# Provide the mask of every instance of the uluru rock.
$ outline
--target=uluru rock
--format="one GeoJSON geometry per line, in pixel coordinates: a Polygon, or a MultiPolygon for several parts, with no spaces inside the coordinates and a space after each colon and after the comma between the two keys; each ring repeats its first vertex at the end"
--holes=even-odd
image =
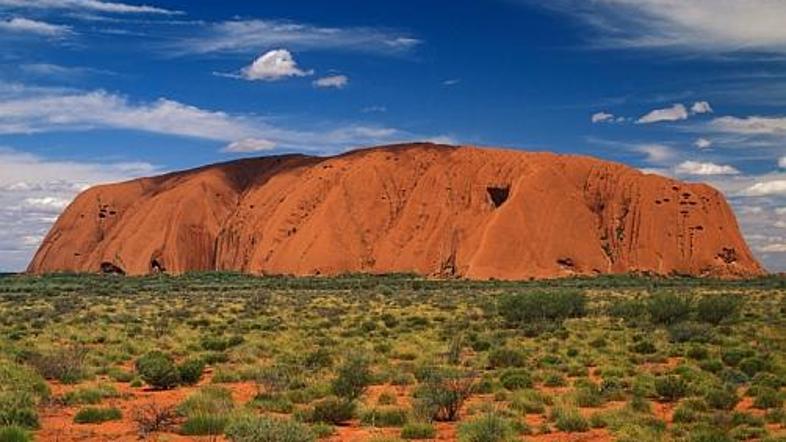
{"type": "Polygon", "coordinates": [[[291,155],[246,159],[150,178],[94,187],[80,194],[55,223],[29,266],[29,272],[113,272],[137,275],[161,271],[176,274],[188,271],[230,270],[261,274],[330,275],[352,272],[381,273],[408,272],[445,277],[519,279],[634,272],[667,275],[746,277],[763,273],[740,234],[734,214],[720,193],[704,184],[688,184],[590,157],[423,143],[372,148],[327,158],[291,155]]]}

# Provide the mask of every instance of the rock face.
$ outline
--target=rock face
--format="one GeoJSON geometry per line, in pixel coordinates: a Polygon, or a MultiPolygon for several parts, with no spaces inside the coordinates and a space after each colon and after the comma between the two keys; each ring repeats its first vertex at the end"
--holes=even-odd
{"type": "Polygon", "coordinates": [[[288,155],[235,161],[156,177],[94,187],[79,195],[56,222],[29,266],[29,272],[113,272],[135,275],[159,272],[178,273],[201,270],[233,270],[259,274],[327,275],[351,272],[385,273],[408,272],[444,277],[520,279],[633,272],[743,278],[764,273],[740,235],[734,215],[720,193],[703,184],[687,184],[590,157],[428,144],[410,144],[367,149],[327,158],[288,155]]]}

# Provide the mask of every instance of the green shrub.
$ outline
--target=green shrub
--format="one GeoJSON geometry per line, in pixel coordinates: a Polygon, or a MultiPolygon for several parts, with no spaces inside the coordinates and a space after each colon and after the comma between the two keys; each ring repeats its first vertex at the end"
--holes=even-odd
{"type": "Polygon", "coordinates": [[[739,398],[733,388],[712,388],[704,396],[705,400],[710,407],[720,410],[733,410],[739,401],[739,398]]]}
{"type": "Polygon", "coordinates": [[[352,419],[354,415],[356,406],[354,402],[335,397],[327,397],[314,403],[303,419],[307,422],[321,422],[333,424],[340,424],[352,419]]]}
{"type": "Polygon", "coordinates": [[[547,397],[535,390],[521,390],[516,392],[511,400],[510,406],[514,409],[529,414],[541,414],[545,412],[545,407],[548,401],[547,397]]]}
{"type": "Polygon", "coordinates": [[[510,420],[495,413],[486,413],[460,425],[458,431],[458,440],[461,442],[511,442],[517,440],[518,436],[512,423],[510,420]]]}
{"type": "Polygon", "coordinates": [[[753,357],[748,357],[741,360],[738,365],[738,369],[750,377],[754,376],[760,372],[768,370],[769,362],[759,357],[753,357]]]}
{"type": "Polygon", "coordinates": [[[657,348],[651,341],[647,340],[641,340],[630,346],[632,352],[639,354],[653,354],[657,352],[657,348]]]}
{"type": "Polygon", "coordinates": [[[654,294],[649,300],[647,304],[647,309],[651,319],[654,323],[659,324],[671,325],[689,319],[691,312],[691,300],[689,296],[665,292],[654,294]]]}
{"type": "Polygon", "coordinates": [[[575,390],[574,397],[577,405],[581,407],[599,407],[606,401],[599,388],[592,386],[585,386],[575,390]]]}
{"type": "Polygon", "coordinates": [[[171,357],[159,351],[152,351],[136,360],[136,369],[142,379],[148,384],[156,389],[170,389],[176,387],[180,381],[180,374],[171,357]]]}
{"type": "Polygon", "coordinates": [[[387,392],[382,392],[377,399],[377,404],[380,405],[394,405],[397,403],[397,399],[395,394],[385,391],[387,392]]]}
{"type": "Polygon", "coordinates": [[[731,320],[735,318],[742,304],[742,297],[732,294],[722,294],[720,295],[708,295],[701,298],[696,305],[696,316],[699,321],[706,322],[714,325],[718,325],[725,320],[731,320]]]}
{"type": "Polygon", "coordinates": [[[241,336],[219,337],[210,336],[202,339],[201,344],[203,349],[210,351],[222,352],[228,349],[241,344],[244,342],[244,338],[241,336]]]}
{"type": "Polygon", "coordinates": [[[85,371],[84,366],[87,355],[87,348],[81,347],[64,348],[45,353],[32,352],[25,355],[24,360],[37,371],[40,375],[46,379],[56,379],[65,384],[73,384],[85,378],[85,371]]]}
{"type": "Polygon", "coordinates": [[[399,427],[405,424],[407,420],[407,410],[399,407],[378,407],[366,410],[361,415],[361,421],[364,425],[368,425],[378,427],[399,427]]]}
{"type": "Polygon", "coordinates": [[[679,343],[690,342],[706,343],[712,338],[712,330],[709,325],[702,323],[690,321],[683,321],[669,326],[668,330],[671,342],[679,343]]]}
{"type": "Polygon", "coordinates": [[[96,387],[79,388],[68,392],[63,396],[62,401],[67,405],[92,405],[100,403],[103,399],[113,397],[118,397],[120,394],[114,386],[110,385],[100,385],[96,387]]]}
{"type": "Polygon", "coordinates": [[[79,410],[74,417],[74,422],[79,424],[100,423],[109,421],[122,419],[122,413],[119,409],[112,407],[113,408],[108,408],[87,407],[79,410]]]}
{"type": "Polygon", "coordinates": [[[551,417],[554,421],[556,426],[560,431],[569,432],[585,432],[589,430],[589,422],[580,414],[579,410],[574,407],[562,404],[554,407],[551,411],[551,417]]]}
{"type": "Polygon", "coordinates": [[[455,370],[443,370],[434,373],[415,389],[414,395],[416,400],[415,405],[419,413],[428,419],[440,421],[452,421],[456,420],[461,407],[474,391],[475,381],[471,375],[455,370]]]}
{"type": "Polygon", "coordinates": [[[0,392],[0,426],[19,426],[32,429],[39,428],[39,418],[35,407],[36,403],[34,396],[27,392],[5,393],[0,392]]]}
{"type": "Polygon", "coordinates": [[[413,439],[431,439],[435,438],[437,433],[436,428],[432,424],[423,422],[418,422],[416,423],[407,423],[402,428],[400,436],[404,439],[412,440],[413,439]]]}
{"type": "Polygon", "coordinates": [[[759,387],[754,400],[753,406],[760,409],[780,408],[783,403],[783,398],[781,394],[778,390],[767,387],[759,387]]]}
{"type": "Polygon", "coordinates": [[[534,385],[531,377],[527,371],[519,369],[510,369],[504,371],[500,376],[500,382],[503,387],[511,391],[526,388],[530,388],[534,385]]]}
{"type": "Polygon", "coordinates": [[[661,399],[667,401],[674,401],[678,400],[686,395],[688,390],[688,385],[682,377],[675,375],[668,375],[664,376],[661,376],[655,379],[655,388],[656,392],[661,399]]]}
{"type": "Polygon", "coordinates": [[[336,395],[349,401],[357,399],[364,393],[372,381],[372,375],[369,362],[367,358],[358,354],[354,354],[347,358],[339,369],[337,376],[332,383],[332,390],[336,395]]]}
{"type": "Polygon", "coordinates": [[[721,358],[723,362],[727,365],[732,367],[736,367],[744,358],[753,356],[754,352],[750,349],[738,348],[724,348],[721,352],[721,358]]]}
{"type": "Polygon", "coordinates": [[[569,290],[563,290],[552,292],[528,292],[507,294],[502,296],[498,305],[498,311],[509,324],[519,326],[538,321],[559,321],[573,317],[582,317],[585,313],[586,298],[581,292],[569,290]]]}
{"type": "Polygon", "coordinates": [[[182,434],[191,436],[212,435],[219,435],[223,434],[225,429],[229,422],[229,417],[221,414],[195,414],[188,417],[182,425],[181,430],[182,434]]]}
{"type": "Polygon", "coordinates": [[[32,442],[32,438],[30,434],[25,428],[17,426],[0,426],[0,442],[32,442]]]}
{"type": "Polygon", "coordinates": [[[526,356],[521,352],[517,350],[503,347],[504,348],[498,348],[491,351],[488,356],[489,368],[523,367],[526,363],[526,356]]]}
{"type": "Polygon", "coordinates": [[[198,383],[202,376],[206,364],[200,359],[190,359],[180,364],[177,368],[181,384],[187,385],[194,385],[198,383]]]}
{"type": "Polygon", "coordinates": [[[228,414],[233,410],[234,406],[231,391],[227,388],[210,385],[203,387],[190,395],[177,407],[179,413],[186,416],[191,416],[211,414],[228,414]]]}
{"type": "Polygon", "coordinates": [[[314,442],[316,439],[309,427],[300,423],[290,420],[277,419],[263,416],[243,416],[232,421],[226,428],[225,433],[229,440],[236,442],[314,442]]]}

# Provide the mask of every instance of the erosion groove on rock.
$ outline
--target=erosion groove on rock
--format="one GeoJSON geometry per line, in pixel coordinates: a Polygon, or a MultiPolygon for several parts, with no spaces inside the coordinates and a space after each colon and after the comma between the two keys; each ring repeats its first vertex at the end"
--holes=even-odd
{"type": "Polygon", "coordinates": [[[687,184],[617,164],[582,156],[423,143],[372,148],[327,158],[289,155],[240,160],[156,177],[94,187],[80,194],[55,223],[28,268],[33,273],[66,271],[105,272],[138,275],[158,272],[177,273],[202,270],[232,270],[261,274],[330,275],[351,272],[383,273],[406,272],[447,277],[518,279],[633,272],[673,275],[745,277],[764,273],[741,236],[733,213],[719,192],[704,184],[687,184]]]}

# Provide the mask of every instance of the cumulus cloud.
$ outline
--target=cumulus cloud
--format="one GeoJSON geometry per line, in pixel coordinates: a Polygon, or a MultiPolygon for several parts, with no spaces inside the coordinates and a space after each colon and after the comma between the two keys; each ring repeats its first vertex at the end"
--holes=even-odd
{"type": "Polygon", "coordinates": [[[275,49],[267,52],[259,57],[249,66],[242,70],[242,77],[248,80],[277,81],[289,77],[301,77],[311,75],[314,71],[305,71],[299,68],[292,55],[288,50],[282,49],[275,49]]]}
{"type": "Polygon", "coordinates": [[[712,175],[736,175],[740,173],[735,167],[728,165],[722,165],[709,162],[685,161],[675,166],[675,173],[682,175],[701,175],[705,176],[712,175]]]}
{"type": "Polygon", "coordinates": [[[778,163],[777,163],[779,168],[786,169],[786,156],[783,156],[778,159],[778,163]]]}
{"type": "Polygon", "coordinates": [[[37,9],[68,9],[80,11],[90,11],[108,13],[157,14],[165,14],[170,15],[183,13],[178,11],[169,10],[157,7],[144,5],[133,5],[124,3],[98,0],[0,0],[0,6],[20,8],[37,9]]]}
{"type": "Polygon", "coordinates": [[[244,153],[266,151],[271,150],[276,148],[276,143],[269,140],[253,138],[248,138],[231,143],[221,150],[222,152],[235,153],[244,153]]]}
{"type": "Polygon", "coordinates": [[[758,182],[749,187],[742,192],[743,195],[752,196],[784,195],[786,195],[786,179],[780,179],[776,180],[758,182]]]}
{"type": "Polygon", "coordinates": [[[339,89],[343,88],[348,84],[349,80],[347,76],[343,75],[331,75],[333,76],[328,76],[317,79],[313,83],[314,86],[320,88],[335,88],[339,89]]]}
{"type": "Polygon", "coordinates": [[[661,122],[670,122],[684,120],[688,119],[688,113],[686,107],[682,104],[678,103],[669,108],[659,109],[653,110],[639,118],[636,122],[638,124],[647,124],[661,122]]]}
{"type": "Polygon", "coordinates": [[[248,53],[258,51],[262,48],[287,47],[303,50],[310,49],[328,49],[380,53],[401,53],[416,47],[421,41],[408,35],[387,30],[365,27],[349,27],[345,28],[323,27],[289,21],[267,20],[234,20],[217,23],[207,24],[195,30],[194,36],[182,38],[170,45],[170,49],[179,54],[236,53],[248,53]]]}
{"type": "Polygon", "coordinates": [[[603,48],[626,48],[635,49],[648,48],[692,53],[719,54],[747,52],[785,54],[786,47],[786,2],[771,0],[600,0],[593,1],[577,0],[554,0],[547,2],[537,2],[525,0],[529,3],[556,10],[573,16],[589,25],[593,31],[587,38],[592,46],[603,48]]]}
{"type": "Polygon", "coordinates": [[[64,25],[58,25],[36,20],[18,17],[0,22],[0,30],[22,34],[30,34],[55,38],[67,36],[73,33],[72,27],[64,25]]]}
{"type": "Polygon", "coordinates": [[[725,116],[713,119],[710,123],[711,128],[720,132],[740,134],[757,135],[782,135],[786,134],[786,117],[774,117],[752,116],[742,118],[730,116],[725,116]]]}
{"type": "Polygon", "coordinates": [[[761,252],[768,253],[786,253],[786,243],[777,243],[773,244],[769,244],[761,246],[757,250],[761,252]]]}
{"type": "Polygon", "coordinates": [[[702,137],[703,138],[699,138],[694,142],[694,146],[700,149],[706,149],[711,147],[712,146],[712,142],[711,141],[707,139],[702,137]]]}
{"type": "Polygon", "coordinates": [[[708,101],[698,101],[693,103],[691,107],[691,113],[695,115],[700,114],[712,113],[714,111],[708,101]]]}

